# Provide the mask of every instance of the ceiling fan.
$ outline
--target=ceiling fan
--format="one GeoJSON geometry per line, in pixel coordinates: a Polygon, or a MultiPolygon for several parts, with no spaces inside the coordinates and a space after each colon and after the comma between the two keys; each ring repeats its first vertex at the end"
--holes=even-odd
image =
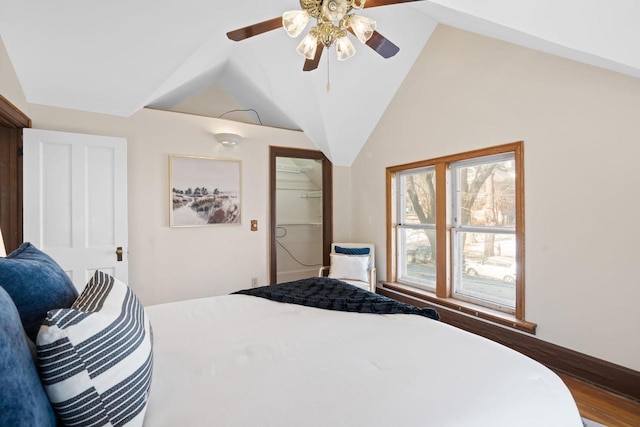
{"type": "Polygon", "coordinates": [[[306,27],[311,17],[316,18],[316,25],[312,27],[297,48],[298,52],[306,58],[303,71],[311,71],[317,68],[324,48],[329,48],[335,44],[338,60],[346,60],[355,54],[355,48],[347,36],[348,31],[354,35],[364,44],[370,47],[384,58],[389,58],[398,53],[399,48],[394,44],[376,31],[376,22],[366,17],[357,15],[352,11],[368,8],[415,1],[420,0],[299,0],[302,10],[286,11],[282,16],[228,32],[227,37],[234,41],[240,41],[278,28],[282,26],[291,37],[297,37],[306,27]]]}

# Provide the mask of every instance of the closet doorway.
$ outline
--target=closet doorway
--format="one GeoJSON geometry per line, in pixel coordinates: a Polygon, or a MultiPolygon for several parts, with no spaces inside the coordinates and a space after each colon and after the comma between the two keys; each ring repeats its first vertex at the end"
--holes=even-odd
{"type": "Polygon", "coordinates": [[[271,146],[270,151],[270,283],[275,284],[308,277],[316,276],[319,268],[324,265],[329,265],[329,255],[332,238],[332,165],[326,156],[320,151],[271,146]]]}

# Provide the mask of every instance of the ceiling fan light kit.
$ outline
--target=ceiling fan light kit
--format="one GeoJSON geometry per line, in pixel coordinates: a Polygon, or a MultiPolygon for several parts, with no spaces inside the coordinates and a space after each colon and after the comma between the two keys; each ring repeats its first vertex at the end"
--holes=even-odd
{"type": "Polygon", "coordinates": [[[338,60],[346,60],[355,54],[355,48],[346,35],[350,29],[364,45],[372,36],[376,28],[376,22],[369,18],[350,13],[354,9],[358,10],[363,8],[366,0],[300,0],[302,10],[286,11],[282,17],[283,27],[291,37],[296,37],[301,34],[312,16],[316,19],[316,23],[298,46],[297,51],[309,60],[313,60],[319,43],[328,48],[335,44],[338,60]]]}
{"type": "Polygon", "coordinates": [[[306,58],[303,71],[311,71],[317,69],[323,49],[335,45],[338,60],[346,60],[355,54],[355,48],[347,36],[349,32],[356,36],[361,43],[365,44],[384,58],[389,58],[397,54],[399,50],[397,46],[376,31],[377,24],[373,19],[354,14],[353,10],[417,1],[421,0],[300,0],[301,10],[286,11],[281,17],[272,19],[228,32],[227,36],[230,40],[239,41],[276,29],[282,26],[290,37],[297,37],[304,31],[312,17],[316,19],[316,23],[298,45],[296,51],[306,58]]]}
{"type": "Polygon", "coordinates": [[[365,44],[372,36],[375,30],[377,25],[375,21],[369,18],[362,16],[353,14],[349,16],[349,26],[352,30],[361,43],[365,44]]]}
{"type": "Polygon", "coordinates": [[[286,11],[282,16],[283,26],[288,34],[288,35],[295,38],[302,32],[307,25],[310,19],[309,13],[305,10],[286,11]]]}
{"type": "Polygon", "coordinates": [[[345,33],[344,36],[337,38],[335,44],[336,44],[337,60],[343,61],[348,59],[355,54],[355,48],[351,41],[347,38],[345,33]]]}
{"type": "Polygon", "coordinates": [[[317,33],[314,28],[304,37],[300,43],[297,48],[297,52],[304,56],[311,61],[315,57],[317,49],[318,43],[318,38],[317,33]]]}

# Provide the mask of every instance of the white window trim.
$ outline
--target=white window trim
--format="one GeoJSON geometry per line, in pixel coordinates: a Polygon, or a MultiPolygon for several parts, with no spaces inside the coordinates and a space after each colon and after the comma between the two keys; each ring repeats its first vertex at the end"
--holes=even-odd
{"type": "Polygon", "coordinates": [[[449,201],[451,206],[451,254],[450,261],[453,280],[451,290],[451,297],[474,304],[510,314],[515,314],[516,302],[511,303],[507,300],[497,301],[484,298],[482,294],[475,294],[471,291],[461,292],[460,288],[462,281],[461,275],[463,272],[461,267],[462,261],[462,249],[459,242],[460,233],[505,234],[517,235],[515,226],[469,226],[461,223],[462,213],[460,179],[461,169],[469,167],[515,160],[514,151],[494,155],[475,157],[450,163],[451,189],[452,196],[449,201]]]}

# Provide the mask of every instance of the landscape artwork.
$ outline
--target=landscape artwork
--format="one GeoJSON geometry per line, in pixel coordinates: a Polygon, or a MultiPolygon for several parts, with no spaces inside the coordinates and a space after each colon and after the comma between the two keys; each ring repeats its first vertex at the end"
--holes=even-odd
{"type": "Polygon", "coordinates": [[[170,167],[171,210],[170,217],[170,226],[175,227],[187,227],[232,224],[240,225],[241,221],[241,162],[236,160],[189,156],[170,155],[169,159],[170,167]]]}

